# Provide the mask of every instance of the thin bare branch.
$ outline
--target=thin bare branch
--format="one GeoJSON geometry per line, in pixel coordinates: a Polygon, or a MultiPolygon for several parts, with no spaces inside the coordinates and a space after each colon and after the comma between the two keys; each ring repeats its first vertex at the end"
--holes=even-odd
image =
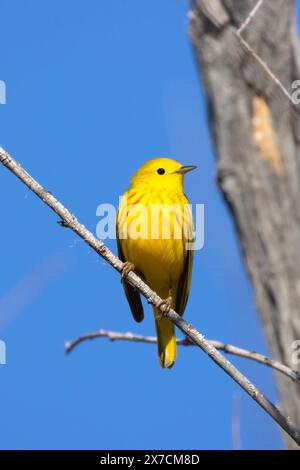
{"type": "Polygon", "coordinates": [[[246,18],[242,23],[236,32],[237,35],[241,35],[242,33],[247,27],[254,17],[258,11],[259,9],[263,4],[265,0],[258,0],[257,2],[246,18]]]}
{"type": "MultiPolygon", "coordinates": [[[[202,334],[173,310],[166,311],[166,306],[162,304],[162,299],[144,282],[133,272],[130,272],[127,276],[127,281],[139,291],[147,300],[151,304],[157,308],[170,320],[193,342],[198,346],[237,383],[239,384],[242,389],[266,411],[291,438],[300,446],[300,430],[295,427],[264,394],[225,357],[211,344],[206,340],[202,334]]],[[[0,162],[17,177],[57,214],[66,226],[72,230],[79,236],[104,259],[120,273],[122,272],[123,264],[120,259],[116,256],[83,225],[77,219],[59,200],[55,198],[53,194],[46,190],[7,153],[4,149],[0,148],[0,162]]]]}
{"type": "Polygon", "coordinates": [[[278,87],[281,91],[288,99],[295,110],[295,111],[299,112],[299,108],[295,102],[294,101],[293,97],[288,91],[282,83],[275,75],[270,68],[253,49],[246,40],[244,40],[242,36],[236,30],[235,34],[243,47],[245,48],[258,63],[261,67],[266,73],[269,77],[278,87]]]}
{"type": "MultiPolygon", "coordinates": [[[[206,339],[213,347],[226,353],[252,360],[258,363],[263,364],[277,371],[282,373],[300,385],[300,373],[279,362],[272,359],[255,351],[252,351],[245,349],[226,343],[216,340],[206,339]]],[[[102,338],[108,339],[111,341],[124,341],[144,343],[153,344],[157,344],[157,337],[153,336],[145,336],[131,333],[131,332],[122,333],[113,331],[102,330],[91,332],[80,336],[71,342],[67,341],[65,342],[66,354],[70,353],[76,347],[86,341],[102,338]]],[[[181,346],[194,346],[196,345],[187,339],[177,339],[177,344],[181,346]]]]}
{"type": "Polygon", "coordinates": [[[294,110],[298,113],[300,113],[299,107],[295,102],[292,95],[286,88],[283,84],[273,72],[268,65],[254,50],[251,46],[242,36],[242,34],[253,19],[264,2],[266,0],[258,0],[257,2],[246,18],[239,27],[234,33],[241,45],[256,61],[265,72],[268,76],[277,86],[290,102],[294,110]]]}

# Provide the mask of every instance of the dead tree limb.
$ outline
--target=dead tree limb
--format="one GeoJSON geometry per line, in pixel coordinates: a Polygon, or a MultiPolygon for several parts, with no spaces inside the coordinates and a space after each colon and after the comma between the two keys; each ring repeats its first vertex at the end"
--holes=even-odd
{"type": "MultiPolygon", "coordinates": [[[[231,344],[226,343],[216,340],[207,339],[208,342],[217,349],[229,354],[255,361],[255,362],[266,365],[275,370],[282,373],[300,385],[300,373],[264,355],[257,352],[244,349],[231,344]]],[[[113,331],[102,330],[99,330],[84,334],[72,341],[66,341],[65,344],[66,353],[68,354],[72,352],[74,348],[86,341],[102,338],[105,338],[111,341],[122,341],[155,344],[157,343],[157,336],[145,336],[131,333],[131,332],[122,333],[113,331]]],[[[177,339],[177,344],[181,346],[196,346],[186,338],[184,339],[177,339]]]]}
{"type": "MultiPolygon", "coordinates": [[[[241,1],[225,0],[194,0],[190,18],[190,27],[195,53],[203,81],[207,100],[210,124],[217,155],[217,180],[232,213],[247,268],[251,278],[259,311],[267,340],[273,358],[292,367],[292,343],[300,338],[300,124],[291,95],[292,83],[300,78],[299,52],[295,26],[294,2],[290,0],[245,0],[241,1]]],[[[276,376],[281,402],[281,409],[300,426],[300,389],[281,375],[276,376]]],[[[293,448],[295,444],[287,442],[288,447],[293,448]]]]}

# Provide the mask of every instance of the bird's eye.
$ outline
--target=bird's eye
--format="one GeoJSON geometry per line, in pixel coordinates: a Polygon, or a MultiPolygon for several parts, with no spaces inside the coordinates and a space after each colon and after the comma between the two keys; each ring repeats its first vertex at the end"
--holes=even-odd
{"type": "Polygon", "coordinates": [[[165,174],[165,169],[163,168],[159,168],[158,170],[157,168],[157,172],[160,176],[161,175],[165,174]]]}

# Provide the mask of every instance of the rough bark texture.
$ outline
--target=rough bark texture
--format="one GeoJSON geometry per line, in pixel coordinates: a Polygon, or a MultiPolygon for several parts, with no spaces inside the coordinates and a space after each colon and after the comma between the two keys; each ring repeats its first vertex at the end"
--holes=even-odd
{"type": "MultiPolygon", "coordinates": [[[[265,73],[252,57],[243,50],[234,33],[255,5],[256,0],[195,0],[190,17],[190,31],[207,98],[210,123],[216,149],[218,182],[233,215],[246,264],[252,281],[259,311],[271,353],[274,358],[299,370],[299,366],[292,363],[292,343],[300,338],[300,119],[276,85],[265,73]]],[[[294,25],[295,21],[294,2],[290,0],[267,0],[243,33],[243,37],[268,65],[289,91],[294,80],[300,79],[299,55],[294,25]]],[[[282,411],[300,427],[300,387],[278,374],[277,379],[282,411]]],[[[292,441],[286,441],[288,448],[294,448],[292,441]]]]}

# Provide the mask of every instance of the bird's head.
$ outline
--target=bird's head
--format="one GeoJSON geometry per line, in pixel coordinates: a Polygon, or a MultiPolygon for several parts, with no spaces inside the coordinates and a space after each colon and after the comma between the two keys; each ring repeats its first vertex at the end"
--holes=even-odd
{"type": "Polygon", "coordinates": [[[184,175],[188,172],[196,169],[196,166],[188,165],[190,166],[184,166],[173,159],[165,158],[157,158],[148,161],[143,164],[131,179],[132,187],[143,187],[147,188],[151,191],[163,191],[163,190],[179,192],[183,190],[183,183],[184,175]]]}

